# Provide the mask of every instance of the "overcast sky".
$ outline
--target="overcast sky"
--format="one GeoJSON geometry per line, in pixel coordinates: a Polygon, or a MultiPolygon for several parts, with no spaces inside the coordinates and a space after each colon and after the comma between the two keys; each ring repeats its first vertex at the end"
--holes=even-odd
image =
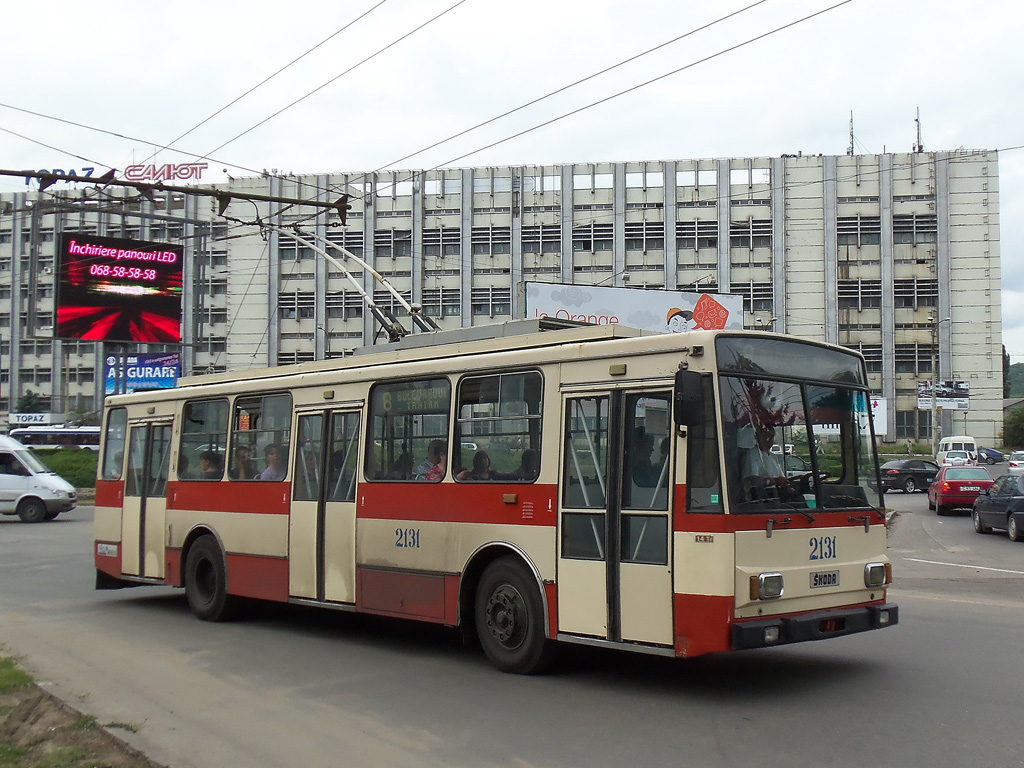
{"type": "MultiPolygon", "coordinates": [[[[3,12],[4,40],[0,48],[0,168],[119,168],[149,159],[155,147],[175,143],[157,156],[160,162],[187,162],[191,154],[210,157],[204,183],[271,169],[294,173],[483,165],[772,156],[788,153],[845,154],[852,111],[857,153],[911,151],[919,108],[925,150],[996,149],[999,153],[1004,343],[1014,362],[1024,362],[1024,102],[1021,92],[1024,7],[1018,1],[874,0],[717,0],[699,3],[676,0],[470,0],[177,1],[172,3],[52,0],[45,3],[6,3],[3,12]],[[692,31],[683,39],[428,151],[423,148],[692,31]],[[181,139],[175,140],[283,68],[276,76],[181,139]],[[593,107],[567,114],[630,89],[634,90],[593,107]]],[[[25,190],[22,180],[0,178],[0,192],[25,190]]]]}

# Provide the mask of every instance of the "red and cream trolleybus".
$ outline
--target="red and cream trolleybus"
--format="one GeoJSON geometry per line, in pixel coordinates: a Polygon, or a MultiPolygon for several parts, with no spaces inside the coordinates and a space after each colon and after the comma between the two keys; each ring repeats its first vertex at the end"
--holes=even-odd
{"type": "Polygon", "coordinates": [[[718,331],[655,335],[615,325],[546,329],[544,321],[530,320],[412,337],[340,360],[182,379],[176,389],[109,397],[106,402],[95,517],[97,588],[116,588],[138,583],[180,586],[197,617],[214,622],[229,617],[241,597],[290,602],[428,621],[475,630],[489,659],[504,671],[526,673],[542,669],[556,640],[681,657],[835,637],[897,624],[899,610],[885,598],[891,575],[864,360],[851,350],[774,334],[718,331]]]}

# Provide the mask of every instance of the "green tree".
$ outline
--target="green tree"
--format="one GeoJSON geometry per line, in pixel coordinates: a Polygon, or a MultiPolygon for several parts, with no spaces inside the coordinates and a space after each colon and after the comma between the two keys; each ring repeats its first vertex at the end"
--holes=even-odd
{"type": "Polygon", "coordinates": [[[1010,375],[1010,357],[1006,350],[1005,344],[1002,346],[1003,358],[1003,398],[1007,398],[1011,397],[1010,375]]]}
{"type": "Polygon", "coordinates": [[[22,395],[18,397],[15,408],[15,412],[20,413],[43,413],[49,411],[50,403],[48,398],[38,394],[29,389],[22,395]]]}
{"type": "Polygon", "coordinates": [[[1017,406],[1009,411],[1006,415],[1004,421],[1003,440],[1005,445],[1015,447],[1024,446],[1024,406],[1017,406]]]}

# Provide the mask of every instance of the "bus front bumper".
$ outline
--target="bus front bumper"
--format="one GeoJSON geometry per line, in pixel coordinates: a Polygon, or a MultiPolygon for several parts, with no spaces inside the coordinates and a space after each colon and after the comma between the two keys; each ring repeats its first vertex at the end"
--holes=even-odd
{"type": "Polygon", "coordinates": [[[760,648],[843,636],[896,625],[899,620],[899,610],[896,603],[861,607],[830,609],[792,616],[782,616],[769,619],[738,623],[733,625],[733,650],[760,648]]]}

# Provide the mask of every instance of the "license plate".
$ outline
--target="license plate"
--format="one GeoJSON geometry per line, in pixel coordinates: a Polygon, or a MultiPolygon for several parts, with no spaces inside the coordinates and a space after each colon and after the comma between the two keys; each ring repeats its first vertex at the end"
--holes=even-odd
{"type": "Polygon", "coordinates": [[[963,491],[981,491],[980,486],[962,486],[961,489],[963,491]]]}
{"type": "Polygon", "coordinates": [[[812,572],[810,575],[810,589],[818,588],[835,587],[839,585],[839,577],[840,571],[832,571],[812,572]]]}

